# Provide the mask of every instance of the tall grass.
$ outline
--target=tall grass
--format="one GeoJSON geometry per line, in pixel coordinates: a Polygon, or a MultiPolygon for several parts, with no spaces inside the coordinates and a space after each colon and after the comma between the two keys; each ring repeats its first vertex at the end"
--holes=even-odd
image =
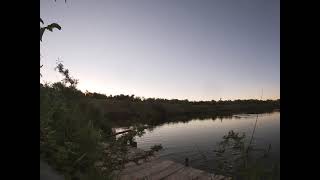
{"type": "Polygon", "coordinates": [[[240,133],[230,130],[227,135],[223,136],[223,140],[218,143],[218,148],[213,151],[216,153],[216,161],[217,165],[214,168],[215,172],[221,174],[229,176],[236,180],[246,180],[273,179],[280,179],[280,161],[275,161],[270,164],[268,161],[271,145],[270,145],[265,149],[259,149],[255,148],[252,144],[252,138],[248,139],[245,133],[240,134],[240,133]]]}

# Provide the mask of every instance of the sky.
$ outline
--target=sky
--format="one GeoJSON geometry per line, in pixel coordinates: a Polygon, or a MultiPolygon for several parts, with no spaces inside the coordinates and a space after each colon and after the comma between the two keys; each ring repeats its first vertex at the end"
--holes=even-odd
{"type": "Polygon", "coordinates": [[[56,82],[63,78],[54,70],[57,60],[62,61],[65,67],[69,69],[72,76],[79,80],[78,88],[83,91],[97,92],[108,95],[127,94],[148,98],[149,97],[173,99],[210,100],[260,99],[262,94],[263,99],[280,99],[280,0],[67,0],[66,4],[63,0],[40,0],[40,15],[45,24],[56,22],[62,27],[61,31],[46,32],[40,45],[41,61],[43,65],[41,82],[56,82]]]}

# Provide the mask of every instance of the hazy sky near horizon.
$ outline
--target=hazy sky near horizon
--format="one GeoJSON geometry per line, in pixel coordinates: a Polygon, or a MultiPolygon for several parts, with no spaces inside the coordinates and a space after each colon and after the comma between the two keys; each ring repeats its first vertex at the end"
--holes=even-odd
{"type": "Polygon", "coordinates": [[[45,24],[55,22],[62,26],[62,31],[45,32],[40,49],[43,65],[41,82],[45,81],[54,82],[60,80],[61,76],[53,70],[57,59],[61,59],[73,76],[79,79],[79,88],[83,91],[87,90],[108,94],[133,94],[137,96],[201,100],[237,99],[260,98],[262,89],[264,99],[271,99],[280,98],[280,0],[274,0],[67,0],[67,4],[62,0],[41,0],[40,14],[45,24]]]}

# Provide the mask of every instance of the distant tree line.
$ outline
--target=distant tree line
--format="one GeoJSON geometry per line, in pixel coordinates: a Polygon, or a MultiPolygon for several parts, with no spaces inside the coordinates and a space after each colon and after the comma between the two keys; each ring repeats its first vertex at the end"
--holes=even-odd
{"type": "Polygon", "coordinates": [[[251,99],[245,100],[207,101],[194,101],[173,99],[155,98],[143,98],[132,95],[108,95],[97,93],[93,93],[86,91],[85,96],[89,98],[94,105],[102,112],[104,117],[115,124],[122,125],[131,125],[137,123],[143,123],[151,125],[155,125],[171,121],[189,120],[193,118],[203,118],[207,117],[214,118],[220,116],[228,116],[239,113],[258,113],[271,112],[280,108],[280,99],[276,100],[263,100],[251,99]]]}
{"type": "Polygon", "coordinates": [[[280,99],[274,100],[269,99],[267,100],[249,99],[243,100],[239,99],[233,100],[221,100],[217,101],[213,100],[209,101],[190,101],[187,99],[183,100],[175,99],[153,98],[148,98],[140,97],[133,95],[126,95],[122,94],[118,95],[108,95],[94,92],[92,93],[86,90],[85,95],[85,96],[90,97],[94,99],[109,100],[118,100],[122,101],[139,102],[148,102],[153,103],[157,102],[160,103],[181,104],[205,105],[213,105],[220,104],[224,105],[239,104],[266,104],[264,103],[271,104],[275,104],[280,105],[280,99]]]}

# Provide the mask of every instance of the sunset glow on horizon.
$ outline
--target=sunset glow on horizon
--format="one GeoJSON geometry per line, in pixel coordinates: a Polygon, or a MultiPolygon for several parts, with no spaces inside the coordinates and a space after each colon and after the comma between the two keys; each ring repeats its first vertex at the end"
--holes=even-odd
{"type": "Polygon", "coordinates": [[[216,0],[119,0],[89,1],[81,0],[64,2],[64,1],[41,0],[40,14],[45,24],[56,22],[62,26],[62,31],[45,32],[40,48],[42,68],[41,72],[43,76],[40,81],[56,82],[61,80],[61,76],[53,70],[59,58],[74,78],[79,79],[78,88],[83,91],[102,93],[108,95],[114,95],[125,94],[148,98],[187,99],[191,101],[210,100],[261,99],[261,94],[263,99],[280,99],[280,0],[245,0],[241,1],[233,0],[220,1],[216,0]]]}

